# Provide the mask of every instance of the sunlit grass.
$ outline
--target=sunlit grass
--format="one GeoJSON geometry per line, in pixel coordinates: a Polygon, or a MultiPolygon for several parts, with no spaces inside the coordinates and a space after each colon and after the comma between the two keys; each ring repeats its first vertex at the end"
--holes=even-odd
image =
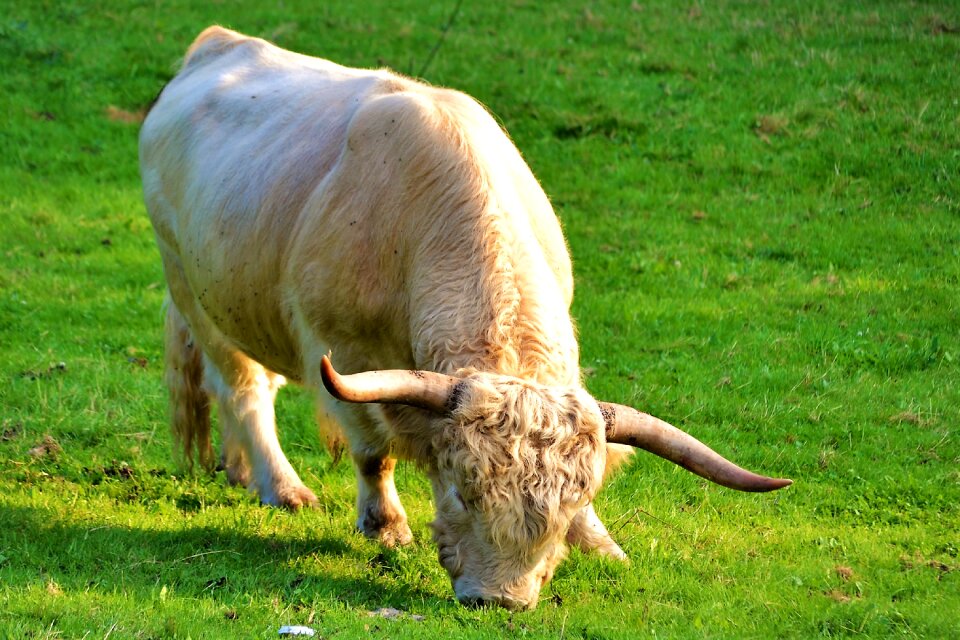
{"type": "Polygon", "coordinates": [[[324,637],[827,637],[857,635],[944,638],[959,636],[960,505],[960,339],[957,311],[960,286],[960,113],[957,102],[960,13],[951,3],[534,3],[464,4],[425,79],[468,91],[498,115],[543,183],[567,232],[577,276],[576,314],[587,387],[597,396],[659,414],[752,469],[796,479],[793,487],[769,496],[722,490],[648,455],[638,455],[603,491],[596,506],[632,560],[628,566],[572,551],[532,613],[467,609],[456,604],[430,538],[431,499],[428,484],[411,464],[400,465],[397,481],[416,539],[409,548],[387,551],[353,532],[353,475],[348,464],[333,466],[317,437],[307,392],[283,390],[278,409],[284,448],[321,505],[298,515],[264,507],[222,478],[180,477],[170,460],[162,372],[162,271],[140,195],[136,159],[137,120],[201,28],[216,22],[346,64],[420,70],[456,3],[249,3],[113,2],[102,5],[40,1],[8,4],[0,13],[0,106],[6,118],[0,142],[0,633],[12,637],[274,637],[281,624],[310,624],[324,637]],[[396,619],[369,615],[383,606],[404,612],[396,619]]]}

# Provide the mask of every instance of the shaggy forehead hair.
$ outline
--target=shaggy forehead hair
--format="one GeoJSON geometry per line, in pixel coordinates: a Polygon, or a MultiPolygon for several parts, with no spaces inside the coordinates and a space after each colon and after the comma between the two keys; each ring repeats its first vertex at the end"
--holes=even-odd
{"type": "Polygon", "coordinates": [[[544,544],[565,533],[575,513],[592,499],[601,482],[605,463],[603,419],[596,404],[585,391],[575,388],[551,388],[515,378],[484,373],[474,373],[465,377],[458,387],[454,406],[435,442],[438,470],[453,472],[462,498],[472,508],[479,510],[489,525],[490,541],[501,549],[535,552],[544,544]]]}

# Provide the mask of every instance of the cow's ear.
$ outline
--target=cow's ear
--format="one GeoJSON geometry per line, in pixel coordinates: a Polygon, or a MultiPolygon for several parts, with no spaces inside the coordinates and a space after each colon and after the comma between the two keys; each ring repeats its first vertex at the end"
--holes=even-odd
{"type": "Polygon", "coordinates": [[[761,492],[782,488],[792,484],[792,480],[771,478],[752,473],[727,460],[692,436],[655,417],[623,405],[601,402],[599,406],[605,421],[607,442],[628,445],[644,449],[673,462],[696,474],[723,486],[744,491],[761,492]]]}
{"type": "Polygon", "coordinates": [[[402,404],[419,408],[441,414],[448,414],[456,404],[460,379],[430,371],[406,370],[379,370],[341,376],[335,369],[327,356],[323,356],[321,364],[321,374],[323,383],[328,392],[340,401],[355,403],[371,403],[402,404]]]}

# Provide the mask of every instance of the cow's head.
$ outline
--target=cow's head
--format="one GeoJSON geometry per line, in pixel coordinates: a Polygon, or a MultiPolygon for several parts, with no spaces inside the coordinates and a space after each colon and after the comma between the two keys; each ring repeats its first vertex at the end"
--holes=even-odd
{"type": "Polygon", "coordinates": [[[658,419],[621,405],[596,402],[584,389],[550,387],[512,377],[481,372],[455,377],[424,371],[377,371],[340,377],[325,357],[322,369],[325,387],[342,401],[405,404],[430,411],[436,418],[429,422],[429,433],[418,434],[432,443],[428,467],[438,512],[432,526],[441,564],[449,574],[458,599],[465,604],[494,603],[512,609],[533,608],[543,587],[566,552],[564,541],[574,516],[589,504],[601,485],[606,459],[606,442],[627,444],[649,450],[715,482],[741,490],[764,491],[785,486],[791,482],[757,476],[729,462],[693,438],[658,419]]]}
{"type": "Polygon", "coordinates": [[[472,604],[495,603],[514,609],[531,607],[565,553],[564,539],[573,517],[592,500],[602,481],[605,462],[604,420],[594,400],[582,389],[555,389],[500,375],[474,373],[457,381],[448,409],[432,439],[436,458],[431,474],[437,507],[433,528],[441,563],[449,574],[459,601],[472,604]]]}

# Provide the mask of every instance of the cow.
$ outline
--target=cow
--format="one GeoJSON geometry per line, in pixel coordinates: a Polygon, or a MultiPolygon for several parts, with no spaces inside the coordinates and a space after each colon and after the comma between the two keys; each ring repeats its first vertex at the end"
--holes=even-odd
{"type": "Polygon", "coordinates": [[[357,478],[357,530],[389,546],[409,543],[412,535],[392,478],[397,458],[413,460],[430,480],[437,514],[430,527],[459,602],[518,610],[532,608],[569,545],[625,559],[591,506],[605,476],[634,446],[651,451],[723,486],[765,492],[791,483],[747,472],[666,422],[626,406],[596,401],[583,387],[575,328],[569,312],[574,285],[568,248],[551,204],[512,141],[485,108],[465,94],[381,70],[359,70],[280,49],[263,40],[212,25],[194,40],[177,75],[164,89],[141,127],[139,155],[145,201],[154,229],[166,279],[165,356],[175,447],[184,463],[223,468],[229,481],[247,486],[263,503],[295,509],[318,501],[287,460],[278,442],[273,402],[286,380],[304,385],[316,395],[321,430],[334,450],[347,449],[357,478]],[[211,446],[210,407],[217,403],[222,439],[219,461],[211,446]]]}

